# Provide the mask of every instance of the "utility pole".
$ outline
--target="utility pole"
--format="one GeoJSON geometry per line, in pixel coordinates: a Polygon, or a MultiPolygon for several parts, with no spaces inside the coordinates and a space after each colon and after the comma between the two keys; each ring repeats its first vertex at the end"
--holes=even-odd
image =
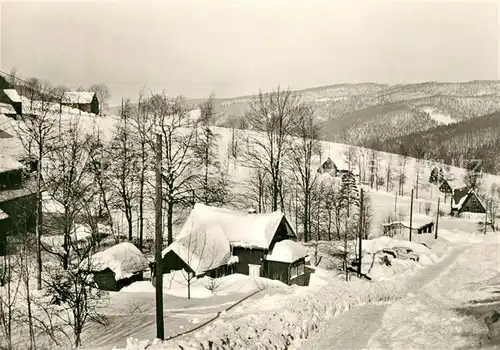
{"type": "Polygon", "coordinates": [[[439,216],[439,212],[440,208],[439,210],[440,204],[440,197],[438,197],[437,209],[436,220],[435,235],[435,239],[439,238],[438,237],[438,232],[439,216]]]}
{"type": "Polygon", "coordinates": [[[412,227],[413,209],[413,195],[414,191],[412,188],[411,192],[411,196],[410,213],[410,224],[409,241],[413,240],[412,239],[412,227]]]}
{"type": "Polygon", "coordinates": [[[163,299],[162,251],[163,236],[162,207],[162,138],[161,134],[156,134],[156,190],[155,213],[155,235],[156,233],[155,242],[155,277],[156,299],[156,313],[157,335],[156,337],[162,340],[164,339],[163,299]]]}
{"type": "Polygon", "coordinates": [[[488,233],[487,232],[487,211],[485,214],[484,230],[484,234],[488,233]]]}
{"type": "Polygon", "coordinates": [[[361,273],[362,273],[361,269],[362,263],[362,243],[363,229],[364,209],[363,205],[364,193],[362,188],[361,187],[360,194],[360,203],[359,224],[359,230],[358,255],[359,256],[358,263],[358,277],[362,278],[361,277],[361,273]]]}

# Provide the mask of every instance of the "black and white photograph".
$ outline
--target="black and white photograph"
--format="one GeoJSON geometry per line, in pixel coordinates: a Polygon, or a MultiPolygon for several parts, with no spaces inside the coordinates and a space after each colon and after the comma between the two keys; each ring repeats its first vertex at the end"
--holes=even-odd
{"type": "Polygon", "coordinates": [[[185,350],[232,349],[331,350],[500,349],[500,1],[448,0],[126,0],[70,0],[32,1],[0,1],[0,350],[93,349],[126,350],[185,350]]]}

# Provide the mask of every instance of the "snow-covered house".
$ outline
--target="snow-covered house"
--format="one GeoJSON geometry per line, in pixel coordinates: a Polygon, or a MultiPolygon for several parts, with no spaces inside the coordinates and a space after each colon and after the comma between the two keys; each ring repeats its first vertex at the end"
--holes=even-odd
{"type": "Polygon", "coordinates": [[[0,255],[4,255],[6,244],[6,237],[9,235],[26,233],[32,230],[34,226],[35,220],[34,214],[36,210],[36,196],[30,188],[23,183],[23,173],[25,166],[11,157],[0,155],[0,236],[0,255]]]}
{"type": "Polygon", "coordinates": [[[62,105],[68,106],[79,109],[82,111],[95,114],[99,114],[99,102],[97,96],[94,92],[80,91],[69,91],[64,93],[62,100],[62,105]]]}
{"type": "Polygon", "coordinates": [[[235,273],[279,279],[286,283],[306,284],[309,280],[305,276],[305,261],[306,253],[300,244],[296,242],[296,235],[283,213],[279,212],[264,214],[247,213],[208,206],[197,203],[192,210],[175,241],[163,251],[163,273],[183,269],[192,273],[197,276],[208,275],[214,277],[235,273]]]}
{"type": "Polygon", "coordinates": [[[356,176],[358,175],[355,169],[348,170],[349,168],[345,161],[341,160],[337,160],[335,163],[329,156],[325,162],[324,161],[318,169],[317,172],[321,174],[328,174],[333,177],[337,177],[342,178],[345,174],[350,173],[356,176]]]}
{"type": "Polygon", "coordinates": [[[474,190],[466,187],[455,189],[454,188],[453,192],[451,204],[451,216],[460,216],[463,212],[474,213],[486,213],[486,207],[474,190]]]}
{"type": "Polygon", "coordinates": [[[412,235],[416,234],[429,233],[433,233],[434,223],[434,219],[426,215],[415,214],[412,216],[411,225],[409,218],[399,221],[395,221],[383,224],[383,231],[384,235],[394,237],[392,236],[404,234],[409,231],[410,227],[411,226],[412,235]]]}
{"type": "Polygon", "coordinates": [[[10,117],[15,117],[18,115],[22,115],[22,102],[21,98],[15,89],[0,89],[0,113],[4,114],[10,117]]]}
{"type": "Polygon", "coordinates": [[[118,291],[122,288],[132,283],[143,279],[143,272],[149,268],[149,262],[140,250],[130,242],[123,242],[92,255],[91,257],[80,264],[79,269],[81,271],[92,272],[94,280],[100,290],[118,291]]]}

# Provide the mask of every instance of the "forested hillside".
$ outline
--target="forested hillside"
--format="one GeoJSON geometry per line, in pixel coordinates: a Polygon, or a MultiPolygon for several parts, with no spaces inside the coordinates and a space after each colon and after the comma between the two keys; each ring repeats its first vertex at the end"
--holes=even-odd
{"type": "Polygon", "coordinates": [[[458,165],[462,158],[464,161],[476,159],[480,159],[483,165],[483,171],[494,174],[500,171],[499,159],[500,139],[500,111],[484,116],[449,125],[441,125],[425,131],[416,132],[403,136],[392,138],[386,140],[372,141],[369,146],[375,149],[420,158],[431,158],[441,160],[448,164],[458,165]]]}

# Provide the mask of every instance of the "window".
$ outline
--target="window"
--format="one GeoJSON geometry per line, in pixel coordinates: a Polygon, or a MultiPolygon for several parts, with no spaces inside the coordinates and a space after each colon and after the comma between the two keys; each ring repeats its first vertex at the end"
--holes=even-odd
{"type": "Polygon", "coordinates": [[[291,266],[290,275],[291,277],[289,278],[294,278],[304,274],[305,272],[305,266],[304,262],[300,262],[300,263],[291,266]]]}

